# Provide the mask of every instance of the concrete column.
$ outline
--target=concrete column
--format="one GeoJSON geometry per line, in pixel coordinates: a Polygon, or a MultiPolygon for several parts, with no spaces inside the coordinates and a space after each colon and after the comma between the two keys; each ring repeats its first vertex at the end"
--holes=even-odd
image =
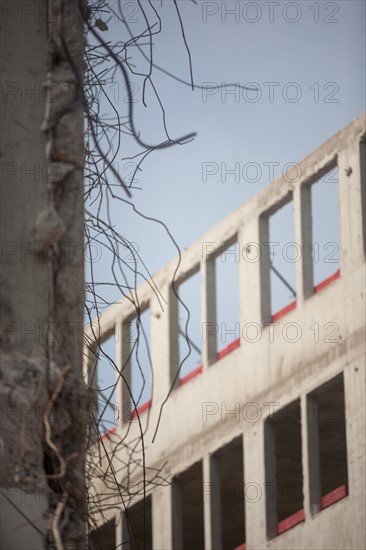
{"type": "Polygon", "coordinates": [[[116,543],[117,549],[119,548],[118,544],[120,540],[123,546],[119,547],[125,550],[131,550],[131,538],[128,521],[127,514],[124,510],[121,513],[121,518],[119,522],[116,527],[117,530],[116,535],[116,543]]]}
{"type": "Polygon", "coordinates": [[[174,386],[177,386],[178,380],[177,374],[179,367],[179,303],[177,295],[178,293],[178,286],[176,285],[173,287],[169,285],[168,298],[168,316],[169,324],[168,322],[169,346],[169,367],[168,365],[169,373],[169,389],[174,382],[174,386]]]}
{"type": "Polygon", "coordinates": [[[295,241],[301,254],[301,258],[296,264],[296,283],[297,303],[300,304],[313,294],[313,266],[312,243],[312,227],[311,204],[311,186],[297,185],[294,190],[293,198],[294,202],[295,224],[295,241]]]}
{"type": "Polygon", "coordinates": [[[84,364],[83,362],[84,374],[85,380],[88,386],[96,390],[97,390],[97,365],[98,361],[97,356],[97,346],[91,343],[85,349],[84,364]]]}
{"type": "Polygon", "coordinates": [[[126,321],[122,321],[116,324],[116,365],[118,369],[117,378],[116,399],[119,404],[119,427],[122,429],[124,422],[128,422],[130,420],[132,408],[132,402],[130,393],[131,387],[131,363],[129,358],[131,347],[130,323],[126,321]]]}
{"type": "Polygon", "coordinates": [[[173,544],[173,513],[176,513],[172,506],[172,485],[162,486],[157,487],[152,494],[152,522],[153,544],[153,549],[166,550],[170,550],[175,547],[173,544]]]}
{"type": "Polygon", "coordinates": [[[265,507],[266,503],[265,486],[264,453],[264,434],[263,423],[251,426],[245,433],[243,445],[244,457],[244,475],[245,497],[245,510],[246,540],[248,548],[261,550],[266,547],[266,522],[265,507]]]}
{"type": "Polygon", "coordinates": [[[1,266],[0,293],[1,327],[12,326],[13,331],[0,341],[1,375],[0,400],[9,414],[2,417],[0,482],[2,493],[0,543],[1,548],[27,550],[46,547],[83,548],[86,541],[86,501],[84,456],[85,452],[87,395],[82,377],[83,355],[84,275],[83,241],[84,229],[84,202],[83,169],[84,156],[82,95],[78,87],[83,83],[84,61],[84,27],[80,8],[86,8],[86,2],[44,2],[40,0],[10,0],[1,4],[1,63],[2,92],[0,116],[1,146],[0,228],[1,246],[5,245],[6,256],[1,266]],[[55,445],[68,465],[64,473],[59,474],[60,462],[56,455],[55,445]],[[24,419],[24,406],[36,412],[24,419]],[[57,416],[50,412],[56,399],[57,395],[57,416]],[[50,435],[45,437],[46,419],[50,435]],[[52,476],[56,479],[57,491],[53,487],[52,476]],[[67,429],[62,419],[69,419],[67,429]],[[57,517],[62,509],[62,519],[57,517]]]}
{"type": "Polygon", "coordinates": [[[304,504],[306,513],[314,514],[320,511],[321,507],[321,478],[320,465],[319,442],[319,409],[317,399],[312,396],[308,396],[303,398],[302,409],[306,414],[305,419],[302,423],[303,437],[302,435],[303,445],[303,461],[304,491],[305,500],[304,504]]]}
{"type": "Polygon", "coordinates": [[[222,522],[221,499],[221,479],[218,459],[214,456],[210,456],[210,472],[211,482],[213,485],[213,490],[210,496],[210,508],[211,530],[211,539],[212,547],[216,550],[222,550],[222,522]]]}
{"type": "Polygon", "coordinates": [[[261,288],[259,284],[260,278],[260,258],[261,254],[258,219],[254,218],[239,229],[238,236],[240,251],[239,278],[240,306],[240,325],[241,329],[247,322],[257,322],[261,325],[261,288]]]}
{"type": "Polygon", "coordinates": [[[205,550],[222,550],[221,506],[221,484],[218,459],[214,456],[208,455],[203,458],[203,483],[204,489],[203,493],[204,499],[204,524],[205,546],[205,550]]]}
{"type": "Polygon", "coordinates": [[[153,392],[152,399],[154,404],[163,402],[171,388],[179,366],[178,317],[178,301],[171,286],[167,285],[159,289],[161,295],[158,300],[156,296],[150,301],[151,315],[151,354],[153,369],[153,392]]]}
{"type": "Polygon", "coordinates": [[[202,317],[201,321],[202,325],[202,334],[206,335],[206,342],[202,342],[202,350],[203,368],[206,369],[212,364],[216,362],[217,356],[217,337],[216,333],[217,329],[216,320],[216,287],[215,264],[214,258],[208,258],[206,261],[201,263],[202,289],[202,317]]]}
{"type": "Polygon", "coordinates": [[[366,431],[366,404],[365,379],[365,356],[359,355],[344,371],[345,410],[346,426],[347,458],[348,482],[348,487],[350,502],[357,502],[361,504],[356,508],[357,512],[352,516],[352,547],[356,548],[365,546],[365,532],[364,515],[361,510],[364,510],[366,477],[366,464],[364,458],[366,454],[366,443],[363,435],[366,431]]]}
{"type": "Polygon", "coordinates": [[[271,539],[277,536],[277,487],[276,464],[276,448],[275,433],[273,425],[267,421],[264,425],[265,449],[264,448],[265,456],[265,472],[266,506],[266,527],[267,537],[271,539]]]}
{"type": "Polygon", "coordinates": [[[115,519],[115,536],[116,548],[118,549],[120,548],[124,550],[126,549],[127,550],[126,544],[124,544],[124,542],[126,538],[126,532],[124,524],[124,517],[123,510],[121,510],[116,514],[115,519]]]}
{"type": "Polygon", "coordinates": [[[302,457],[303,485],[304,504],[303,506],[306,519],[310,518],[311,512],[310,493],[309,489],[310,485],[309,476],[309,471],[308,442],[309,434],[307,418],[308,418],[307,403],[307,398],[305,394],[300,397],[301,415],[302,420],[301,423],[302,457]]]}
{"type": "MultiPolygon", "coordinates": [[[[99,414],[98,405],[98,399],[97,397],[99,388],[98,387],[98,345],[93,342],[91,337],[87,347],[85,346],[84,360],[83,362],[84,378],[86,383],[93,391],[95,398],[91,412],[97,419],[99,414]]],[[[97,441],[100,435],[96,424],[91,423],[88,428],[90,438],[93,442],[97,441]]]]}
{"type": "Polygon", "coordinates": [[[42,88],[47,76],[47,17],[24,16],[24,8],[44,13],[40,2],[29,1],[26,5],[19,0],[12,0],[2,4],[1,54],[0,58],[2,83],[1,116],[1,168],[0,233],[2,250],[6,251],[1,267],[0,294],[1,327],[12,325],[18,329],[10,336],[6,335],[0,344],[1,364],[1,378],[0,399],[3,407],[1,437],[1,488],[0,511],[1,519],[0,548],[29,550],[44,547],[47,528],[47,513],[50,513],[49,492],[43,461],[45,451],[43,417],[48,400],[46,391],[39,392],[49,378],[50,364],[47,338],[39,338],[31,331],[38,326],[42,329],[49,327],[50,291],[52,287],[52,266],[37,253],[37,245],[32,234],[38,215],[48,207],[46,136],[41,130],[45,109],[45,95],[42,88]],[[35,412],[26,423],[22,412],[25,406],[35,412]],[[21,98],[21,89],[36,90],[38,85],[39,91],[21,98]],[[22,325],[29,332],[24,336],[19,329],[22,325]],[[21,250],[29,252],[25,257],[21,250]]]}
{"type": "Polygon", "coordinates": [[[271,323],[271,298],[270,275],[270,248],[268,244],[269,242],[269,220],[267,216],[260,216],[258,220],[258,240],[261,252],[259,280],[260,282],[260,297],[261,317],[262,323],[266,324],[271,323]]]}
{"type": "Polygon", "coordinates": [[[340,228],[341,268],[342,274],[353,273],[355,267],[364,262],[365,250],[365,245],[364,241],[365,237],[365,211],[362,215],[362,206],[364,210],[366,209],[365,203],[362,205],[362,199],[365,200],[365,162],[362,156],[365,152],[366,148],[364,143],[360,147],[359,141],[350,144],[338,154],[339,180],[339,194],[340,228]],[[361,185],[361,176],[363,176],[363,191],[361,185]]]}
{"type": "Polygon", "coordinates": [[[361,200],[361,206],[362,228],[362,238],[363,242],[361,248],[362,249],[361,253],[363,257],[366,256],[366,141],[364,138],[359,144],[359,154],[360,162],[359,166],[360,170],[360,189],[359,193],[361,200]]]}

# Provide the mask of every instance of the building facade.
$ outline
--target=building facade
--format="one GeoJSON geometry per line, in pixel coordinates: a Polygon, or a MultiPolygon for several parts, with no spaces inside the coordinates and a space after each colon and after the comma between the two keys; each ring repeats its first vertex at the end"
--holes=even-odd
{"type": "MultiPolygon", "coordinates": [[[[94,340],[114,339],[116,384],[111,400],[119,404],[116,424],[90,447],[90,474],[93,489],[89,507],[96,524],[89,538],[90,548],[176,550],[365,549],[365,333],[366,173],[365,118],[363,114],[292,168],[182,252],[180,263],[173,261],[133,292],[132,299],[125,298],[108,308],[88,336],[90,344],[84,373],[91,387],[97,389],[99,364],[91,351],[94,340]],[[200,363],[183,374],[181,332],[188,340],[181,322],[180,286],[200,273],[199,323],[201,328],[200,363]],[[329,178],[337,195],[339,239],[322,244],[319,258],[315,244],[315,185],[323,185],[329,178]],[[140,400],[133,392],[135,364],[132,357],[137,341],[132,337],[138,311],[149,316],[149,346],[152,375],[146,375],[148,389],[140,400]],[[292,212],[293,236],[271,254],[273,221],[287,204],[292,212]],[[218,292],[218,262],[230,250],[238,272],[238,290],[229,286],[218,292]],[[238,324],[228,327],[219,315],[218,301],[235,291],[239,305],[238,324]],[[293,296],[276,311],[274,278],[281,280],[293,296]],[[294,273],[294,285],[275,267],[280,251],[294,273]],[[319,263],[328,264],[326,277],[318,279],[319,263]]],[[[323,202],[324,218],[320,223],[328,224],[327,203],[323,202]]],[[[193,353],[196,343],[189,339],[193,353]]]]}

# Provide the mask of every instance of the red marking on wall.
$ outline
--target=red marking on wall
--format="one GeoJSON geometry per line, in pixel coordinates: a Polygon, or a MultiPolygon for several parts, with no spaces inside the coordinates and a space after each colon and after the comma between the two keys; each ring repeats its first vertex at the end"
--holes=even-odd
{"type": "Polygon", "coordinates": [[[273,322],[279,319],[284,316],[288,313],[296,308],[297,302],[295,299],[294,301],[290,303],[282,309],[277,312],[273,315],[272,314],[271,322],[273,322]]]}
{"type": "Polygon", "coordinates": [[[138,417],[137,416],[138,413],[139,417],[142,413],[151,408],[152,404],[152,400],[149,400],[137,408],[137,410],[135,409],[132,414],[132,418],[138,417]]]}
{"type": "Polygon", "coordinates": [[[336,272],[315,286],[314,287],[314,293],[318,293],[319,292],[336,280],[340,278],[341,274],[341,272],[339,268],[336,272]]]}
{"type": "Polygon", "coordinates": [[[277,526],[277,531],[278,535],[279,535],[299,524],[305,521],[305,517],[304,510],[303,508],[295,513],[279,522],[277,526]]]}
{"type": "Polygon", "coordinates": [[[116,432],[117,426],[116,426],[112,428],[103,434],[98,438],[101,440],[106,438],[110,438],[109,437],[111,434],[116,432]]]}
{"type": "Polygon", "coordinates": [[[217,353],[217,361],[221,359],[236,349],[240,346],[240,338],[232,342],[227,346],[223,349],[217,353]]]}
{"type": "Polygon", "coordinates": [[[347,496],[347,488],[345,484],[343,484],[343,485],[337,488],[323,496],[321,502],[321,509],[324,509],[332,505],[347,496]]]}
{"type": "Polygon", "coordinates": [[[202,373],[203,367],[204,366],[200,365],[198,367],[189,373],[185,376],[179,379],[179,385],[182,385],[186,383],[192,379],[193,378],[202,373]]]}
{"type": "Polygon", "coordinates": [[[246,544],[244,543],[234,548],[233,550],[246,550],[246,544]]]}

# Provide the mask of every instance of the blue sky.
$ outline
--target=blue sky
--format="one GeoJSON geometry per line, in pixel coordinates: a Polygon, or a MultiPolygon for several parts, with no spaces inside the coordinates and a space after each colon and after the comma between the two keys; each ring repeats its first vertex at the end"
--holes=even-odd
{"type": "MultiPolygon", "coordinates": [[[[365,4],[361,1],[321,2],[272,2],[271,7],[265,2],[200,2],[196,5],[188,0],[178,1],[192,58],[194,81],[200,85],[208,83],[243,85],[256,82],[259,92],[242,92],[239,86],[219,90],[213,95],[198,89],[194,91],[154,69],[153,77],[166,111],[167,123],[172,138],[194,131],[198,136],[189,144],[155,152],[145,160],[135,185],[142,188],[133,192],[133,201],[143,213],[164,221],[181,247],[187,246],[209,228],[238,207],[271,181],[270,163],[278,163],[273,172],[276,177],[287,163],[298,161],[363,111],[365,92],[365,4]],[[227,173],[225,182],[224,168],[231,169],[240,169],[240,177],[227,173]]],[[[162,228],[152,222],[144,222],[118,201],[112,207],[115,224],[125,236],[136,244],[151,272],[155,272],[175,255],[175,250],[162,228]]],[[[189,82],[189,66],[173,2],[153,2],[162,19],[162,33],[154,39],[154,61],[161,66],[189,82]]],[[[157,143],[164,139],[161,115],[151,89],[147,87],[147,109],[141,103],[142,78],[133,77],[136,125],[145,141],[157,143]]],[[[134,165],[122,159],[138,151],[129,136],[124,136],[117,160],[121,175],[127,177],[134,165]]],[[[114,105],[121,115],[126,114],[126,92],[118,75],[112,94],[114,105]]],[[[141,11],[134,12],[136,2],[127,2],[125,14],[132,30],[137,32],[143,28],[141,11]]],[[[122,40],[127,38],[123,25],[107,18],[109,29],[103,37],[122,40]]],[[[131,50],[131,60],[141,69],[146,69],[146,63],[131,50]]]]}

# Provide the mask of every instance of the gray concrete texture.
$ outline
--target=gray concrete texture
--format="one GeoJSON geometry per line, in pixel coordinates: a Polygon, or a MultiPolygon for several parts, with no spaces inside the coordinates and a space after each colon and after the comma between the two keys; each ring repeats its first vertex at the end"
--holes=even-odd
{"type": "Polygon", "coordinates": [[[83,176],[84,148],[82,95],[76,91],[82,86],[84,67],[84,46],[83,19],[80,9],[85,0],[28,0],[10,0],[2,4],[1,63],[2,88],[1,117],[1,159],[2,163],[1,202],[1,230],[2,252],[7,251],[1,266],[1,393],[2,415],[1,448],[1,547],[8,550],[33,550],[41,548],[82,548],[85,544],[86,494],[84,479],[86,416],[79,413],[86,407],[87,393],[82,375],[83,367],[82,353],[84,297],[84,265],[83,250],[84,228],[83,176]],[[65,252],[65,243],[75,244],[72,262],[65,252]],[[71,322],[77,327],[73,340],[65,329],[71,322]],[[57,261],[45,253],[56,253],[57,261]],[[43,337],[37,336],[38,328],[43,337]]]}

